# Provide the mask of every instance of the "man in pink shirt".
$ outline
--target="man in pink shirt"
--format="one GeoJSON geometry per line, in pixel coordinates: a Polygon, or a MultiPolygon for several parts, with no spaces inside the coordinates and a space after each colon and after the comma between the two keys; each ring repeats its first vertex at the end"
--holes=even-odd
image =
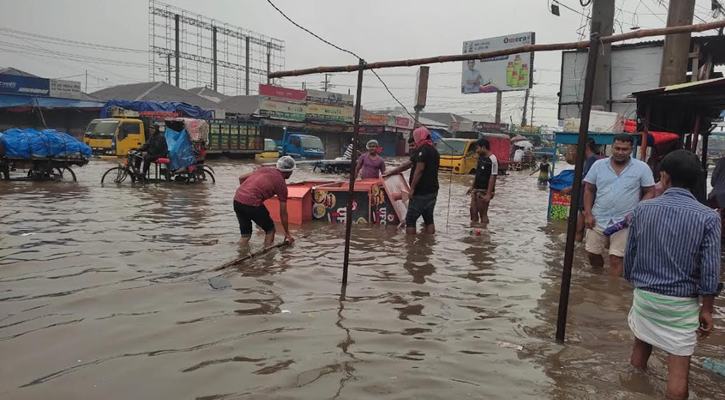
{"type": "Polygon", "coordinates": [[[285,180],[290,177],[295,167],[295,160],[288,156],[283,156],[277,162],[276,167],[263,167],[239,177],[240,185],[236,192],[234,199],[234,209],[239,222],[241,235],[240,244],[248,244],[252,234],[252,221],[266,232],[265,246],[273,245],[276,228],[264,203],[268,199],[277,196],[280,204],[280,217],[285,233],[285,240],[293,244],[294,240],[290,234],[288,224],[287,202],[288,192],[285,180]]]}

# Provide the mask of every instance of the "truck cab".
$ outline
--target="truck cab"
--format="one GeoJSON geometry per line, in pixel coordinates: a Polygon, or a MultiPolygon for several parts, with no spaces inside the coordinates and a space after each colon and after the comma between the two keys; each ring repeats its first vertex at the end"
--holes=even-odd
{"type": "Polygon", "coordinates": [[[84,134],[84,143],[91,147],[94,155],[120,156],[121,157],[126,156],[129,151],[140,148],[145,142],[146,132],[144,121],[137,118],[103,118],[92,120],[84,134]]]}
{"type": "Polygon", "coordinates": [[[323,159],[325,156],[325,150],[322,142],[319,137],[298,133],[285,133],[283,140],[277,143],[280,149],[281,155],[287,155],[297,159],[301,158],[310,159],[323,159]]]}
{"type": "Polygon", "coordinates": [[[471,174],[475,173],[479,156],[476,152],[475,140],[471,139],[449,138],[444,138],[435,145],[440,155],[440,170],[453,170],[453,173],[460,174],[471,174]]]}

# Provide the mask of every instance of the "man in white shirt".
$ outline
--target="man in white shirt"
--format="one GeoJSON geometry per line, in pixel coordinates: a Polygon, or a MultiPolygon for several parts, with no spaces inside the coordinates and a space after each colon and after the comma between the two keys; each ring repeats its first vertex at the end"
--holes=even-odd
{"type": "Polygon", "coordinates": [[[468,60],[468,70],[463,72],[463,78],[462,93],[478,93],[480,87],[483,83],[483,78],[480,72],[475,69],[475,60],[468,60]]]}
{"type": "Polygon", "coordinates": [[[522,163],[525,153],[525,151],[521,148],[517,148],[517,149],[514,154],[514,162],[513,169],[516,170],[521,170],[522,168],[522,163]]]}

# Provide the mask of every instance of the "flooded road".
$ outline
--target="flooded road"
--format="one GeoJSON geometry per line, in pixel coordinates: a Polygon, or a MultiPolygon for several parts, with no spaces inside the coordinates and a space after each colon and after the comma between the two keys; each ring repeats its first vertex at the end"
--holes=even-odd
{"type": "MultiPolygon", "coordinates": [[[[410,237],[394,229],[354,225],[349,286],[341,295],[344,226],[317,222],[294,228],[295,247],[272,252],[224,274],[233,287],[214,291],[207,279],[218,274],[204,271],[238,256],[238,226],[231,205],[239,174],[252,169],[252,163],[213,161],[217,185],[99,185],[101,175],[112,164],[99,161],[77,170],[79,184],[0,182],[0,398],[5,399],[461,399],[654,399],[663,397],[666,383],[666,357],[656,351],[648,374],[633,374],[628,362],[633,338],[626,321],[632,295],[630,284],[587,267],[579,247],[575,259],[566,347],[553,342],[566,227],[563,222],[546,224],[547,194],[526,171],[501,178],[491,208],[491,224],[477,237],[469,226],[467,186],[472,178],[443,175],[436,213],[437,235],[410,237]]],[[[723,299],[717,300],[716,331],[696,349],[691,377],[691,399],[725,399],[725,379],[701,367],[704,358],[725,358],[723,299]]],[[[319,176],[303,170],[294,173],[291,182],[319,176]]],[[[253,236],[253,248],[261,247],[263,236],[253,236]]]]}

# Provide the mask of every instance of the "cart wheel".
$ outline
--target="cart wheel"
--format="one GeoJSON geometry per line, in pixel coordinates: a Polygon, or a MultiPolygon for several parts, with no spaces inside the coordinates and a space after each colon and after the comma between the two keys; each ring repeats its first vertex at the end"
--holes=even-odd
{"type": "Polygon", "coordinates": [[[203,174],[205,174],[204,181],[211,179],[212,183],[215,184],[215,180],[214,173],[212,169],[206,166],[205,165],[202,169],[203,174]]]}
{"type": "MultiPolygon", "coordinates": [[[[123,182],[129,175],[128,171],[122,167],[114,167],[105,172],[102,178],[101,183],[103,185],[107,176],[111,180],[112,179],[114,183],[119,184],[123,182]]],[[[133,182],[133,176],[132,179],[133,182]]]]}
{"type": "Polygon", "coordinates": [[[54,169],[58,172],[57,173],[56,175],[60,177],[61,180],[63,177],[63,167],[57,167],[54,169]]]}
{"type": "Polygon", "coordinates": [[[203,167],[203,168],[209,170],[213,175],[215,172],[212,167],[204,164],[203,167]]]}
{"type": "MultiPolygon", "coordinates": [[[[72,178],[73,182],[77,182],[76,175],[72,169],[68,167],[63,168],[68,171],[70,174],[72,178]]],[[[62,169],[60,175],[62,179],[63,177],[63,172],[62,169]]]]}

